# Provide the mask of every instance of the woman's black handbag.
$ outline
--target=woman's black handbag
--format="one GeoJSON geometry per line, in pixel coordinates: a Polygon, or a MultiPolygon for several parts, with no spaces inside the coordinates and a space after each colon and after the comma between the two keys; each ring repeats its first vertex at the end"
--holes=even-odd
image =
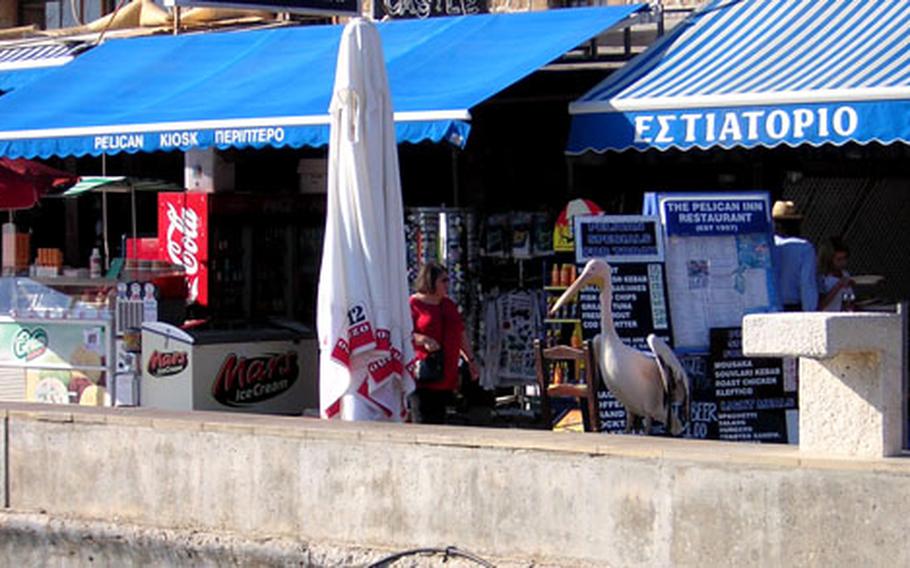
{"type": "Polygon", "coordinates": [[[444,358],[442,348],[438,350],[428,353],[426,357],[417,361],[416,378],[418,383],[425,384],[442,381],[444,377],[444,358]]]}

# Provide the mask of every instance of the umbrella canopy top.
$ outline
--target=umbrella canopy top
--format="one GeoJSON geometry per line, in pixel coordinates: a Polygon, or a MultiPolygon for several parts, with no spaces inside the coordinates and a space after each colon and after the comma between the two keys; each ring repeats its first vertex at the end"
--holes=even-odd
{"type": "Polygon", "coordinates": [[[16,159],[0,158],[0,209],[26,209],[34,206],[40,197],[46,194],[62,191],[75,184],[79,181],[79,176],[44,165],[40,163],[25,159],[16,159]]]}
{"type": "Polygon", "coordinates": [[[127,193],[131,191],[182,191],[183,188],[172,182],[154,179],[136,178],[131,178],[123,176],[83,176],[80,181],[71,187],[62,194],[63,197],[74,197],[90,191],[104,191],[110,193],[127,193]]]}

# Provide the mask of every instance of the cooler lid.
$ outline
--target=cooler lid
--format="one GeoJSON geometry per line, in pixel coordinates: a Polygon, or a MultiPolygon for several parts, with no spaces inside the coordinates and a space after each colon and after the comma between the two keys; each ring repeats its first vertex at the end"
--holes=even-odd
{"type": "Polygon", "coordinates": [[[224,321],[215,320],[202,323],[194,327],[181,331],[192,336],[195,345],[226,343],[251,343],[267,341],[298,341],[304,337],[299,331],[262,322],[236,321],[224,321]]]}
{"type": "Polygon", "coordinates": [[[148,332],[157,334],[172,339],[184,342],[190,344],[198,343],[195,337],[180,328],[167,323],[158,321],[159,322],[143,322],[142,327],[143,333],[148,332]]]}

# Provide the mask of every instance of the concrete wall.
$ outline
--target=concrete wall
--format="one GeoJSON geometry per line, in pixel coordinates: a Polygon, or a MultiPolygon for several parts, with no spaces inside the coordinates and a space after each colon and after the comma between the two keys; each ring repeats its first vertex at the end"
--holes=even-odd
{"type": "Polygon", "coordinates": [[[86,547],[94,547],[96,557],[127,566],[159,558],[161,565],[194,565],[193,554],[200,558],[279,558],[308,565],[362,565],[381,551],[454,544],[503,565],[694,566],[735,565],[909,565],[910,462],[903,458],[856,461],[803,455],[794,447],[566,433],[321,421],[313,419],[57,407],[10,403],[0,406],[0,417],[7,430],[3,452],[9,508],[0,521],[0,551],[5,557],[40,564],[65,556],[85,559],[86,547]],[[212,535],[205,542],[221,542],[221,553],[198,543],[201,534],[212,535]]]}

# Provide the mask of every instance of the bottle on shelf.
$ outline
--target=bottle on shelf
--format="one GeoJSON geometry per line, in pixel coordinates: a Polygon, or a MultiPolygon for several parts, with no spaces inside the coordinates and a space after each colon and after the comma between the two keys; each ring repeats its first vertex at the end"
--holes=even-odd
{"type": "Polygon", "coordinates": [[[572,282],[571,273],[571,269],[573,265],[567,263],[562,265],[561,274],[561,286],[568,287],[572,282]]]}
{"type": "Polygon", "coordinates": [[[574,325],[574,329],[570,341],[571,346],[575,348],[581,348],[583,344],[583,340],[581,326],[580,321],[574,325]]]}
{"type": "Polygon", "coordinates": [[[92,249],[89,261],[89,274],[91,278],[101,278],[101,255],[98,247],[92,249]]]}
{"type": "Polygon", "coordinates": [[[555,362],[553,369],[553,375],[552,384],[557,385],[562,384],[564,381],[563,367],[561,362],[555,362]]]}

